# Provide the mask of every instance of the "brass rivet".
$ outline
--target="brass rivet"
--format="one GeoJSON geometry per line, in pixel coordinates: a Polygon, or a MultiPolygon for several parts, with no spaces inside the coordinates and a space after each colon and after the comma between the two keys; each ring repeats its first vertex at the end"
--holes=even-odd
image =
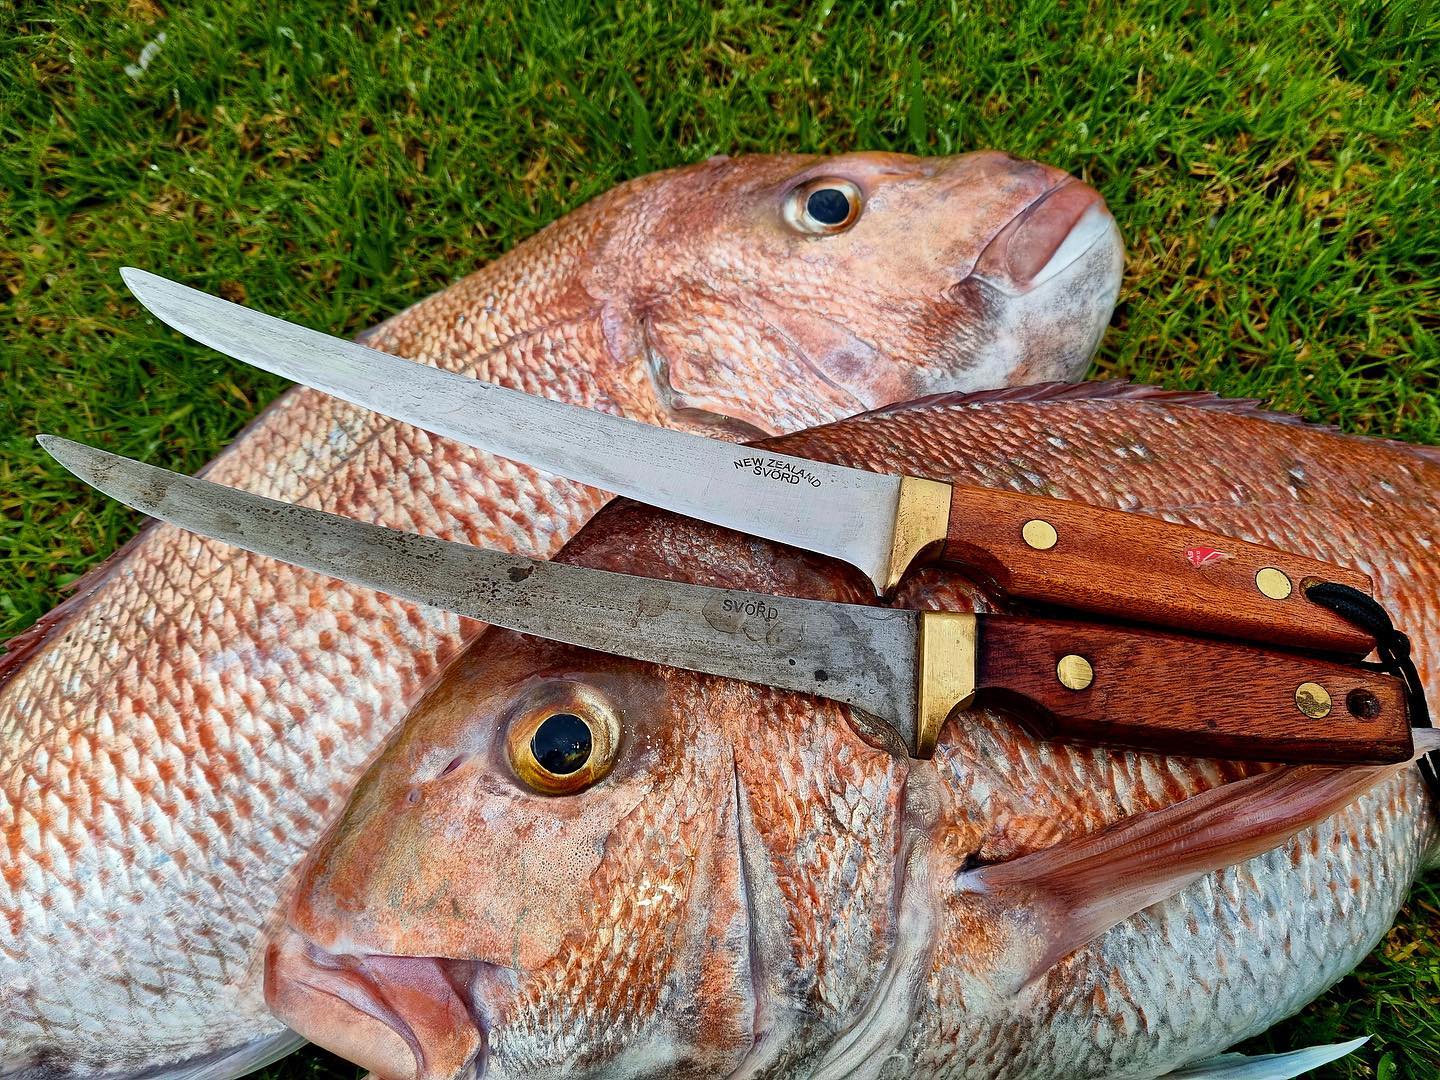
{"type": "Polygon", "coordinates": [[[1022,536],[1027,545],[1036,550],[1047,550],[1055,546],[1058,541],[1058,533],[1052,524],[1042,519],[1033,519],[1025,523],[1022,529],[1022,536]]]}
{"type": "Polygon", "coordinates": [[[1292,591],[1292,584],[1289,578],[1281,571],[1273,567],[1266,567],[1257,572],[1256,579],[1256,584],[1260,592],[1271,599],[1282,600],[1290,596],[1292,591]]]}
{"type": "Polygon", "coordinates": [[[1295,691],[1295,701],[1298,709],[1306,716],[1315,719],[1323,718],[1331,712],[1332,701],[1330,694],[1321,686],[1314,682],[1304,682],[1295,691]]]}
{"type": "Polygon", "coordinates": [[[1061,658],[1057,666],[1057,676],[1064,686],[1072,690],[1084,690],[1090,686],[1094,678],[1093,667],[1087,659],[1077,654],[1069,654],[1061,658]]]}

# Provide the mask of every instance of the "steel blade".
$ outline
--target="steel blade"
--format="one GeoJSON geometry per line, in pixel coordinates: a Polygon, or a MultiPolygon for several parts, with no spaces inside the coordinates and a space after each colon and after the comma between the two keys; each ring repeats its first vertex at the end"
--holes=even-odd
{"type": "Polygon", "coordinates": [[[252,365],[434,433],[650,505],[837,558],[860,568],[882,592],[886,586],[901,478],[743,447],[721,440],[670,430],[505,388],[384,353],[243,307],[147,272],[126,267],[121,276],[134,295],[158,319],[191,338],[252,365]]]}
{"type": "Polygon", "coordinates": [[[637,659],[818,695],[852,705],[892,724],[908,745],[914,746],[918,617],[913,611],[808,600],[705,587],[540,561],[383,527],[271,499],[155,467],[58,437],[41,435],[41,446],[81,480],[134,509],[187,530],[359,585],[547,639],[637,659]]]}

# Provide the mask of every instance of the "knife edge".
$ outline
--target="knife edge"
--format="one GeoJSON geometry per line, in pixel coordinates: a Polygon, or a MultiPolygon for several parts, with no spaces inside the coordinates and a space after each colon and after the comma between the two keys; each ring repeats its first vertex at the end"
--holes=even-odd
{"type": "Polygon", "coordinates": [[[537,560],[376,525],[272,499],[129,459],[57,436],[40,435],[39,444],[77,478],[134,509],[192,532],[375,590],[556,642],[814,695],[849,704],[891,725],[909,748],[915,746],[917,613],[909,610],[798,598],[683,583],[537,560]]]}
{"type": "MultiPolygon", "coordinates": [[[[717,440],[515,390],[364,346],[251,309],[140,269],[127,266],[120,271],[125,284],[153,316],[184,335],[243,362],[438,435],[609,492],[725,527],[840,559],[862,570],[881,595],[898,580],[910,562],[896,568],[897,547],[910,542],[898,532],[903,478],[717,440]]],[[[944,523],[930,523],[925,545],[944,539],[944,523]]]]}

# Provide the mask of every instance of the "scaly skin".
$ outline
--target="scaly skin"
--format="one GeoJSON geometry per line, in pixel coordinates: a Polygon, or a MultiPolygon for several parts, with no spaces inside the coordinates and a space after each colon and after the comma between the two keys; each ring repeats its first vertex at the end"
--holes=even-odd
{"type": "MultiPolygon", "coordinates": [[[[268,958],[269,999],[288,1024],[390,1080],[575,1076],[865,1076],[1045,1080],[1157,1076],[1210,1055],[1292,1013],[1356,964],[1389,926],[1434,836],[1434,814],[1415,768],[1405,767],[1338,812],[1248,862],[1212,873],[1070,953],[1027,987],[1022,956],[1035,940],[1033,896],[955,888],[968,866],[1002,864],[1270,767],[1044,744],[983,708],[952,716],[933,761],[916,762],[863,738],[861,721],[836,704],[489,631],[446,671],[358,785],[350,805],[314,855],[268,958]],[[613,771],[593,786],[560,797],[537,794],[516,773],[505,735],[559,709],[592,718],[610,708],[622,731],[613,771]]],[[[1060,392],[940,397],[770,441],[776,449],[871,469],[900,470],[1137,510],[1362,567],[1414,642],[1429,694],[1440,694],[1439,460],[1413,449],[1300,425],[1191,395],[1085,385],[1060,392]]],[[[862,602],[865,583],[848,567],[621,502],[604,509],[557,557],[566,562],[735,588],[862,602]]],[[[929,568],[910,577],[897,606],[968,608],[989,601],[960,575],[929,568]]],[[[1116,864],[1115,887],[1138,869],[1116,864]]]]}
{"type": "MultiPolygon", "coordinates": [[[[339,808],[363,764],[435,673],[479,628],[166,528],[151,528],[0,659],[0,1076],[130,1075],[238,1047],[281,1030],[262,1003],[255,952],[297,863],[339,808]]],[[[516,387],[658,423],[738,434],[792,429],[936,387],[997,385],[1020,378],[1078,377],[1108,317],[1118,284],[1119,240],[1096,195],[1056,171],[992,153],[930,161],[891,155],[722,159],[637,180],[578,210],[492,265],[387,322],[369,337],[375,346],[516,387]],[[842,176],[865,192],[865,208],[853,229],[835,236],[801,235],[783,220],[785,196],[813,176],[842,176]],[[1070,234],[1092,240],[1082,253],[1062,247],[1048,277],[1035,271],[1070,234]]],[[[208,471],[219,482],[391,525],[534,555],[550,555],[602,503],[601,495],[438,440],[312,392],[284,395],[208,471]]]]}

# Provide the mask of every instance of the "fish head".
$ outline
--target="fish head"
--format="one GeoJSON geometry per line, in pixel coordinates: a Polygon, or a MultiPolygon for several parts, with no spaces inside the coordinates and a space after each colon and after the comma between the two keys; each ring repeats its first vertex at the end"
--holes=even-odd
{"type": "MultiPolygon", "coordinates": [[[[389,1080],[612,1073],[713,1075],[734,1069],[762,1043],[815,1020],[818,999],[845,1013],[869,1001],[894,939],[897,832],[908,760],[871,744],[832,703],[535,640],[491,628],[450,666],[362,778],[344,814],[312,857],[266,958],[267,1002],[288,1026],[389,1080]]],[[[809,558],[778,560],[754,572],[775,548],[733,540],[720,559],[712,542],[721,532],[697,524],[681,533],[621,529],[596,546],[572,543],[563,557],[606,569],[634,559],[634,550],[666,551],[667,577],[785,585],[852,601],[866,596],[865,582],[809,558]]],[[[668,515],[623,505],[600,514],[659,523],[668,515]]]]}
{"type": "MultiPolygon", "coordinates": [[[[266,999],[288,1025],[388,1080],[468,1076],[489,1059],[511,1013],[551,1013],[584,1028],[623,1023],[666,963],[664,924],[685,919],[691,887],[683,853],[702,849],[714,829],[713,805],[720,791],[723,754],[718,734],[671,726],[674,710],[666,680],[627,664],[493,630],[456,662],[370,769],[338,824],[310,864],[283,934],[267,954],[266,999]]],[[[557,1030],[545,1045],[532,1038],[531,1056],[566,1044],[557,1030]]]]}
{"type": "Polygon", "coordinates": [[[643,179],[615,194],[632,202],[600,247],[588,289],[615,302],[609,326],[646,365],[663,401],[672,408],[731,418],[765,433],[820,422],[924,394],[1081,378],[1108,322],[1120,285],[1123,249],[1115,222],[1097,191],[1059,169],[990,150],[939,159],[888,153],[720,158],[643,179]],[[788,413],[775,416],[774,385],[787,386],[788,413]]]}

